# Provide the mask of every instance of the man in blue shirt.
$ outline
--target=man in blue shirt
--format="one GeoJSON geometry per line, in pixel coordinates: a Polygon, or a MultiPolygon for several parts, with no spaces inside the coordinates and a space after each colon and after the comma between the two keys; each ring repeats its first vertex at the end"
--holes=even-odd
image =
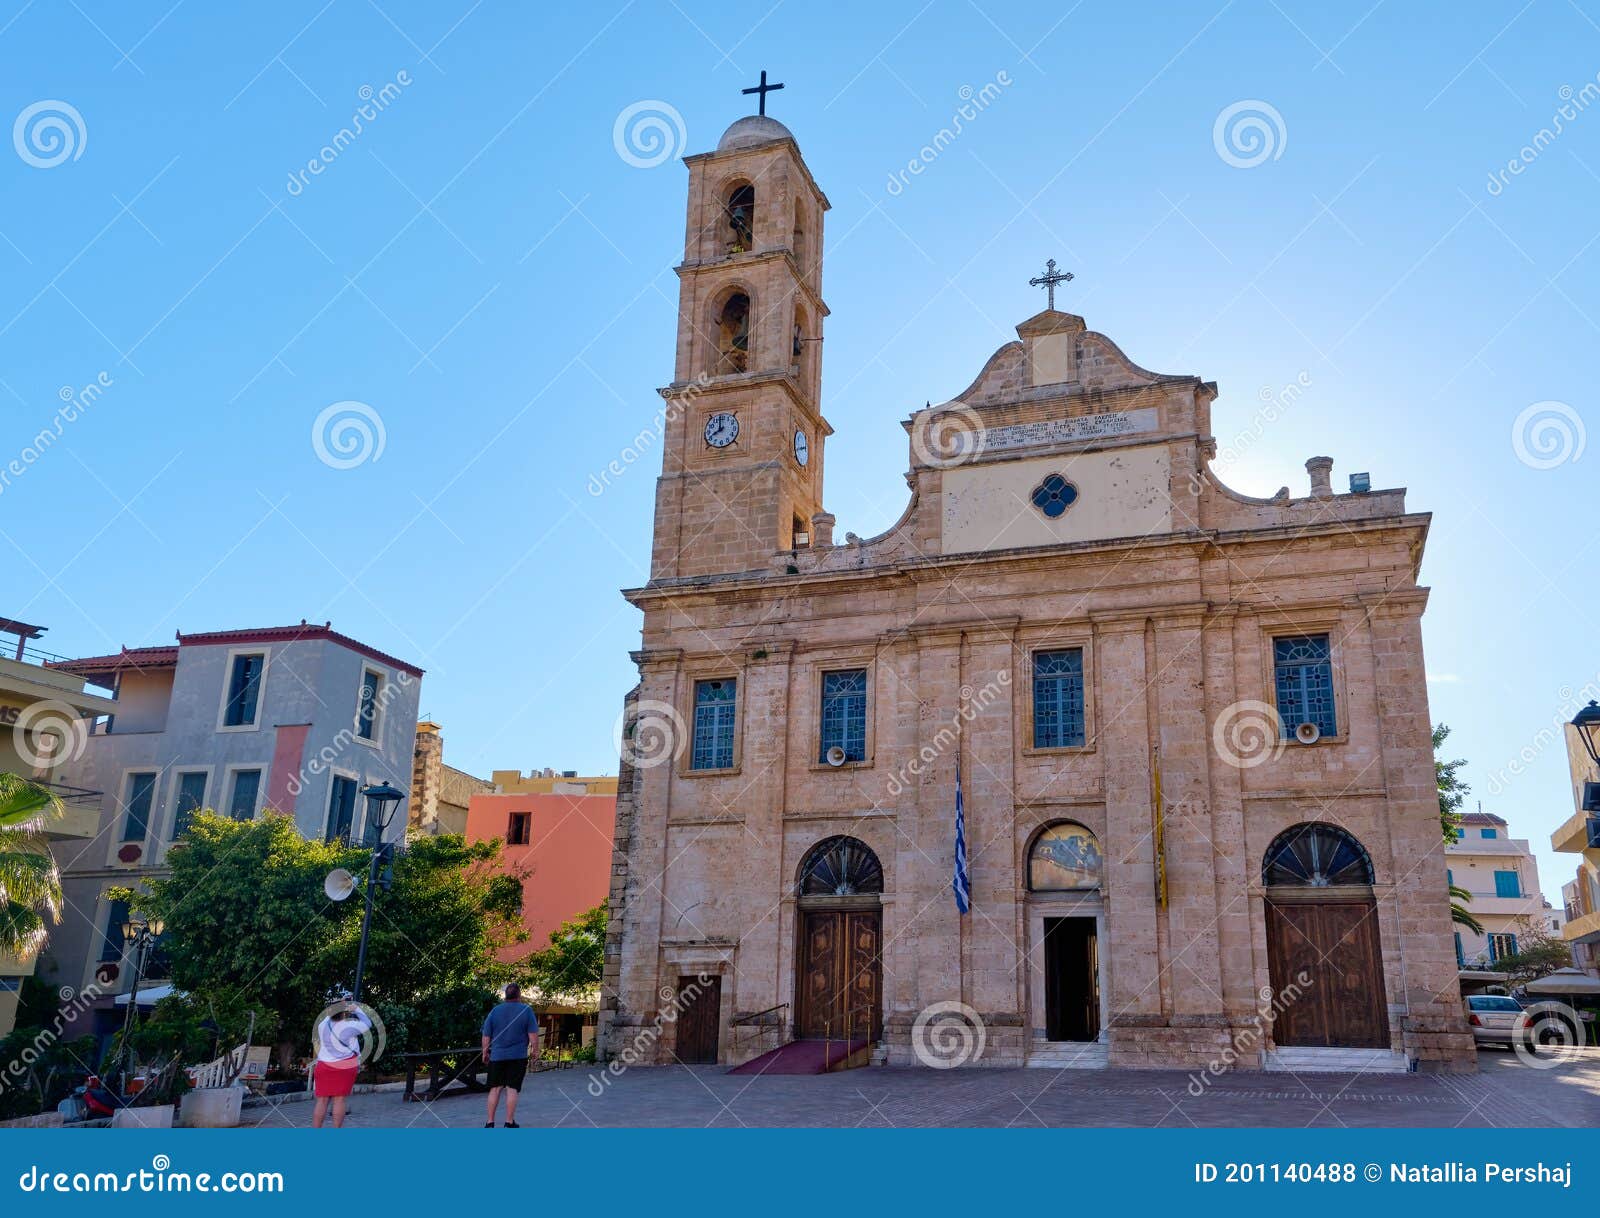
{"type": "Polygon", "coordinates": [[[482,1057],[488,1068],[487,1128],[494,1128],[499,1098],[503,1090],[506,1097],[506,1128],[519,1128],[514,1118],[530,1055],[537,1054],[538,1024],[533,1009],[522,1002],[520,987],[513,983],[506,986],[504,1000],[489,1012],[482,1026],[482,1057]]]}

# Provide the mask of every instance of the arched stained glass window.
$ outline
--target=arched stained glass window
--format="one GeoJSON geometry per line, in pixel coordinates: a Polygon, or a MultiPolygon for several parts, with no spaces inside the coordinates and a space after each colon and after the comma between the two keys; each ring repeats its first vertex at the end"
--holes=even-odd
{"type": "Polygon", "coordinates": [[[875,853],[864,843],[852,837],[842,835],[824,839],[812,848],[802,865],[799,890],[801,895],[842,895],[878,894],[884,892],[884,878],[881,865],[875,853]]]}
{"type": "Polygon", "coordinates": [[[1336,826],[1315,822],[1307,822],[1292,827],[1277,836],[1270,845],[1263,863],[1263,881],[1268,886],[1318,887],[1352,885],[1371,885],[1374,881],[1373,868],[1367,851],[1350,833],[1336,826]]]}
{"type": "Polygon", "coordinates": [[[1030,850],[1028,862],[1028,887],[1035,892],[1090,890],[1100,888],[1103,875],[1103,861],[1099,844],[1093,833],[1079,823],[1066,822],[1048,826],[1035,838],[1030,850]]]}

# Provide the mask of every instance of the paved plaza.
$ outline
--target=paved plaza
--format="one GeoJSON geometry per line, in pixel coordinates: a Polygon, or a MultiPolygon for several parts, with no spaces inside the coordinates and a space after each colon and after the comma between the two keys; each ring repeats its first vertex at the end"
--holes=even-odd
{"type": "MultiPolygon", "coordinates": [[[[1600,1054],[1551,1069],[1534,1069],[1507,1052],[1482,1051],[1476,1075],[1232,1074],[1199,1088],[1192,1075],[1179,1071],[991,1069],[944,1071],[871,1067],[821,1076],[734,1076],[717,1067],[635,1067],[612,1079],[577,1067],[531,1075],[522,1093],[518,1123],[526,1127],[696,1127],[829,1126],[834,1127],[1071,1126],[1197,1127],[1600,1126],[1600,1054]]],[[[393,1091],[353,1096],[348,1125],[368,1127],[474,1127],[483,1124],[483,1095],[455,1093],[433,1103],[406,1103],[393,1091]]],[[[306,1126],[312,1105],[302,1101],[246,1110],[245,1125],[306,1126]]]]}

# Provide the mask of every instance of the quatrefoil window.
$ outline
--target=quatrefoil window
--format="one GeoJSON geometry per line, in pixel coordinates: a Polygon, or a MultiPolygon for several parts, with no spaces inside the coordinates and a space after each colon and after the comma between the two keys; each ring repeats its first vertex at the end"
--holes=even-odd
{"type": "Polygon", "coordinates": [[[1050,473],[1031,493],[1031,502],[1046,517],[1053,520],[1062,516],[1078,497],[1079,492],[1075,486],[1058,473],[1050,473]]]}

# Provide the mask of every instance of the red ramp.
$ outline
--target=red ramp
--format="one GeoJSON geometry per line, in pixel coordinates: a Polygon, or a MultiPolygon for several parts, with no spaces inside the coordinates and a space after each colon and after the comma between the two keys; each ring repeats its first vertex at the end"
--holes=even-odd
{"type": "Polygon", "coordinates": [[[796,1040],[731,1069],[728,1073],[737,1074],[814,1075],[866,1065],[870,1057],[869,1041],[864,1037],[853,1041],[831,1040],[796,1040]]]}

